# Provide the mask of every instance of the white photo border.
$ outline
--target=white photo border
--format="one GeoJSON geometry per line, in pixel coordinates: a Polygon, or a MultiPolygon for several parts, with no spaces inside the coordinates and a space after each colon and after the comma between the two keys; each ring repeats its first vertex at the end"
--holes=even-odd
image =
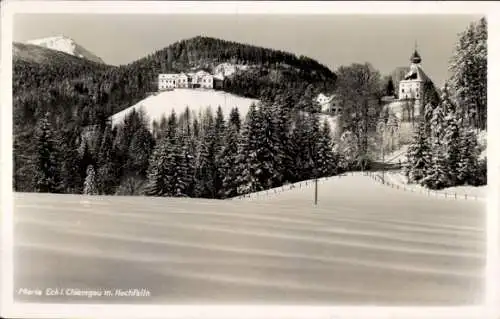
{"type": "Polygon", "coordinates": [[[498,231],[500,220],[498,216],[500,191],[498,177],[500,169],[498,138],[500,134],[497,122],[500,118],[498,102],[500,98],[500,76],[498,60],[500,56],[500,5],[496,2],[390,1],[314,2],[250,1],[236,2],[228,1],[208,2],[204,1],[164,2],[133,1],[6,1],[1,2],[1,104],[0,117],[1,121],[0,160],[2,222],[1,227],[2,244],[1,269],[2,296],[0,306],[2,316],[12,318],[107,317],[131,318],[136,317],[161,318],[320,318],[454,318],[500,318],[500,295],[499,236],[498,231]],[[485,274],[486,288],[485,306],[461,307],[376,307],[370,306],[350,307],[336,306],[328,307],[306,306],[211,306],[107,305],[71,304],[21,304],[13,302],[13,206],[12,183],[12,29],[14,16],[19,13],[136,14],[292,14],[296,15],[313,14],[426,14],[480,14],[486,16],[488,21],[488,174],[487,239],[487,262],[485,274]]]}

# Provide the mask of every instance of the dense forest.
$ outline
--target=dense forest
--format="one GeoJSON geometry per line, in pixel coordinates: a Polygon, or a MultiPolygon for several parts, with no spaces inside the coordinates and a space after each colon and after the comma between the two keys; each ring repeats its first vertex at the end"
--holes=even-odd
{"type": "Polygon", "coordinates": [[[60,132],[55,130],[49,120],[50,114],[43,116],[36,126],[34,142],[34,156],[24,167],[33,174],[16,170],[16,190],[37,192],[165,196],[215,198],[226,198],[292,183],[297,181],[336,174],[349,168],[349,164],[340,154],[334,152],[330,127],[327,122],[321,123],[317,113],[308,113],[291,110],[285,106],[284,99],[278,98],[282,103],[267,101],[251,106],[245,118],[241,117],[236,107],[226,121],[219,106],[215,113],[208,107],[200,116],[188,108],[181,114],[172,113],[154,125],[153,131],[149,131],[147,118],[140,112],[131,112],[122,123],[113,128],[108,124],[103,127],[95,127],[96,133],[82,139],[81,132],[60,132]]]}
{"type": "Polygon", "coordinates": [[[405,171],[409,182],[417,183],[432,189],[440,189],[453,186],[470,185],[487,185],[487,158],[480,159],[480,150],[478,146],[477,134],[478,130],[486,130],[487,114],[487,21],[483,18],[478,21],[471,23],[465,31],[460,34],[453,56],[450,60],[449,69],[452,75],[441,91],[441,97],[437,104],[430,100],[425,106],[423,115],[418,124],[412,144],[408,148],[408,163],[405,171]]]}

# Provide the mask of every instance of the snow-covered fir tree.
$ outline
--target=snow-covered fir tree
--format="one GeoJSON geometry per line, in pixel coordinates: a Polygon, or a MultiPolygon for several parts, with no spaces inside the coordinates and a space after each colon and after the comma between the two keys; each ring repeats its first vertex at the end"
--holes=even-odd
{"type": "Polygon", "coordinates": [[[117,175],[113,145],[113,139],[111,125],[107,125],[105,129],[104,133],[99,149],[97,162],[98,170],[97,170],[99,190],[101,194],[112,194],[117,179],[117,175]]]}
{"type": "Polygon", "coordinates": [[[48,193],[59,192],[59,173],[57,147],[54,137],[54,133],[49,120],[49,114],[46,114],[39,122],[36,131],[35,139],[36,151],[34,161],[35,169],[34,184],[34,188],[36,192],[48,193]]]}
{"type": "Polygon", "coordinates": [[[310,122],[307,119],[305,114],[301,112],[295,115],[290,141],[291,153],[293,157],[293,162],[294,164],[292,170],[295,174],[292,178],[294,182],[307,179],[311,177],[310,174],[314,165],[312,156],[309,146],[311,142],[310,136],[308,136],[310,122]]]}
{"type": "Polygon", "coordinates": [[[172,147],[172,141],[166,137],[159,141],[156,145],[151,156],[149,161],[149,165],[147,173],[147,182],[145,188],[145,194],[151,196],[162,196],[167,193],[169,189],[166,162],[169,152],[172,147]]]}
{"type": "Polygon", "coordinates": [[[461,33],[459,38],[449,67],[452,74],[451,80],[459,101],[460,109],[460,115],[464,118],[471,119],[471,124],[477,128],[486,129],[487,103],[487,23],[485,17],[475,23],[471,23],[465,31],[461,33]]]}
{"type": "Polygon", "coordinates": [[[239,175],[237,163],[238,147],[238,138],[237,125],[230,124],[226,128],[223,141],[223,147],[217,157],[218,169],[219,175],[223,177],[222,183],[222,187],[219,192],[219,196],[222,198],[228,198],[237,196],[237,180],[239,175]]]}
{"type": "Polygon", "coordinates": [[[258,158],[262,161],[262,168],[260,176],[261,182],[265,188],[271,188],[281,185],[283,178],[283,165],[282,156],[283,152],[282,145],[280,138],[281,134],[279,132],[279,122],[276,117],[275,108],[266,103],[267,104],[262,104],[259,110],[261,122],[260,132],[258,141],[259,145],[257,150],[258,154],[258,158]]]}
{"type": "Polygon", "coordinates": [[[197,150],[195,176],[195,197],[216,198],[217,192],[215,181],[217,174],[216,156],[217,154],[217,141],[214,126],[214,119],[209,108],[202,119],[203,128],[197,150]]]}
{"type": "Polygon", "coordinates": [[[432,154],[432,162],[429,169],[426,177],[421,180],[421,184],[431,189],[440,189],[451,186],[449,182],[449,175],[447,170],[446,161],[446,155],[444,149],[439,140],[437,140],[433,143],[432,154]]]}
{"type": "Polygon", "coordinates": [[[461,185],[465,183],[474,185],[480,173],[477,168],[479,153],[477,146],[477,137],[468,123],[463,121],[460,117],[460,108],[450,99],[448,85],[444,86],[439,104],[432,108],[432,117],[430,108],[426,108],[426,114],[413,143],[408,150],[408,168],[407,172],[410,182],[419,182],[423,185],[433,189],[439,189],[452,186],[461,185]],[[432,155],[428,158],[428,146],[432,155]],[[428,122],[430,117],[430,126],[428,122]]]}
{"type": "Polygon", "coordinates": [[[141,177],[145,177],[148,166],[148,161],[154,147],[154,138],[146,126],[141,126],[133,133],[129,148],[128,155],[128,161],[127,166],[130,172],[141,177]]]}
{"type": "Polygon", "coordinates": [[[425,120],[421,120],[414,136],[413,142],[409,145],[406,156],[407,156],[407,165],[405,168],[405,173],[410,183],[414,183],[418,182],[428,174],[432,161],[432,155],[429,141],[430,139],[426,130],[426,124],[425,120]]]}
{"type": "Polygon", "coordinates": [[[318,156],[319,154],[318,146],[318,142],[321,137],[319,118],[316,113],[306,115],[306,120],[308,124],[306,134],[307,138],[307,142],[308,152],[310,155],[310,163],[306,169],[306,173],[308,178],[313,178],[318,177],[318,170],[320,165],[318,156]]]}
{"type": "Polygon", "coordinates": [[[481,184],[480,178],[487,172],[481,172],[480,169],[479,154],[480,156],[476,134],[472,128],[467,128],[462,129],[460,134],[459,145],[460,151],[456,174],[457,174],[457,180],[458,184],[473,185],[481,184]]]}
{"type": "Polygon", "coordinates": [[[82,192],[83,180],[80,175],[79,160],[77,137],[79,133],[78,129],[71,131],[63,131],[59,140],[61,141],[58,152],[60,155],[60,162],[61,191],[70,194],[79,194],[82,192]]]}
{"type": "Polygon", "coordinates": [[[450,185],[457,185],[457,174],[458,164],[460,157],[460,122],[455,111],[456,110],[450,110],[446,117],[445,121],[445,127],[444,131],[442,144],[444,151],[446,155],[446,164],[448,175],[450,185]]]}
{"type": "Polygon", "coordinates": [[[239,110],[237,107],[233,107],[231,111],[229,117],[229,123],[235,126],[237,132],[239,132],[241,128],[241,119],[240,115],[239,110]]]}
{"type": "Polygon", "coordinates": [[[224,176],[223,176],[218,168],[219,164],[217,160],[218,155],[221,153],[223,146],[224,135],[226,124],[221,106],[217,108],[215,120],[213,128],[213,135],[214,139],[213,144],[214,159],[213,157],[214,167],[214,172],[213,179],[215,198],[222,188],[224,176]]]}
{"type": "Polygon", "coordinates": [[[93,165],[89,165],[87,169],[87,175],[84,184],[84,189],[83,193],[86,195],[98,195],[97,178],[93,165]]]}
{"type": "Polygon", "coordinates": [[[169,177],[170,187],[169,186],[171,196],[180,197],[187,197],[191,195],[192,185],[194,181],[194,165],[193,156],[190,152],[188,141],[188,137],[180,135],[178,140],[170,151],[171,156],[167,168],[170,175],[169,177]]]}
{"type": "Polygon", "coordinates": [[[274,114],[274,120],[273,124],[277,142],[277,151],[280,157],[280,167],[279,165],[281,180],[280,184],[285,183],[292,183],[294,174],[293,172],[295,164],[293,157],[294,156],[290,137],[292,124],[291,117],[291,113],[284,103],[280,102],[277,102],[272,105],[272,111],[274,114]]]}
{"type": "Polygon", "coordinates": [[[237,181],[238,187],[238,194],[244,194],[262,190],[264,187],[258,177],[261,172],[261,164],[258,157],[258,142],[259,134],[261,131],[261,125],[259,113],[255,104],[251,104],[250,106],[243,126],[238,145],[238,151],[236,163],[239,174],[237,181]]]}
{"type": "Polygon", "coordinates": [[[327,120],[325,120],[322,125],[320,135],[318,139],[316,148],[317,152],[317,162],[316,160],[317,168],[317,177],[323,177],[330,176],[336,173],[336,157],[333,151],[333,146],[330,126],[327,120]]]}

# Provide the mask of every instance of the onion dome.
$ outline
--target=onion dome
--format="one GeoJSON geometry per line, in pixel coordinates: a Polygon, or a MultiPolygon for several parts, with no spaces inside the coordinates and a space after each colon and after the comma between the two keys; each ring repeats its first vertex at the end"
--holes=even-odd
{"type": "Polygon", "coordinates": [[[417,51],[416,49],[413,54],[410,59],[410,60],[413,64],[417,64],[421,63],[421,59],[422,60],[420,56],[417,51]]]}

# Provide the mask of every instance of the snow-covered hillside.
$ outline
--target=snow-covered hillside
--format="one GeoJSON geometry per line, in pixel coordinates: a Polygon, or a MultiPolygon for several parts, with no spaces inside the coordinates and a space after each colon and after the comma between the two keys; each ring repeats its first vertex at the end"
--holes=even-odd
{"type": "Polygon", "coordinates": [[[126,115],[130,113],[133,109],[137,110],[142,109],[148,117],[151,124],[155,120],[159,122],[164,114],[167,118],[173,109],[179,115],[184,112],[187,106],[196,113],[200,110],[205,110],[209,105],[214,113],[220,105],[226,118],[232,109],[232,108],[237,107],[240,113],[241,118],[244,119],[248,111],[250,105],[257,102],[259,100],[241,97],[221,91],[197,89],[174,89],[176,90],[163,92],[149,97],[126,109],[112,116],[112,123],[117,124],[121,122],[126,115]]]}
{"type": "Polygon", "coordinates": [[[28,44],[36,45],[54,50],[59,51],[95,62],[100,63],[105,63],[102,59],[97,56],[78,44],[72,39],[62,35],[58,36],[50,37],[27,41],[28,44]]]}

